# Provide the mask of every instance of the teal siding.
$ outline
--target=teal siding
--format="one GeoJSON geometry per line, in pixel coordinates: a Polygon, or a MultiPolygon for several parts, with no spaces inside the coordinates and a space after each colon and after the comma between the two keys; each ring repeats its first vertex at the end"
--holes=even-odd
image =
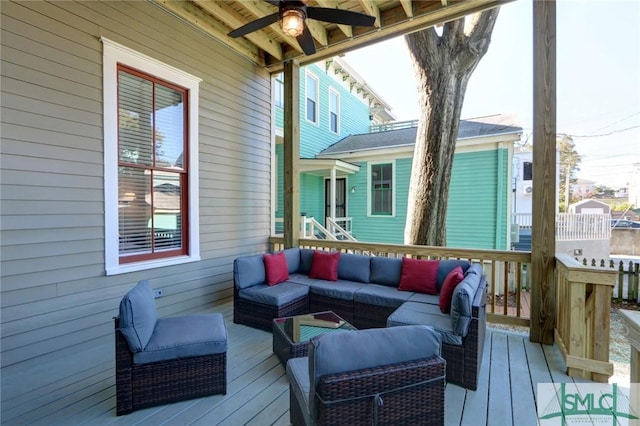
{"type": "MultiPolygon", "coordinates": [[[[353,134],[367,133],[369,129],[369,110],[368,105],[358,99],[356,94],[351,93],[329,75],[319,66],[313,64],[300,69],[300,138],[301,142],[300,151],[301,158],[314,158],[316,154],[344,137],[353,134]],[[308,69],[318,80],[319,97],[318,102],[318,125],[306,120],[306,73],[308,69]],[[329,112],[329,87],[340,94],[339,129],[339,135],[330,131],[329,112]]],[[[283,109],[276,106],[275,111],[276,128],[283,128],[283,109]]]]}
{"type": "MultiPolygon", "coordinates": [[[[495,150],[456,154],[454,158],[447,213],[447,246],[484,249],[506,249],[508,172],[508,150],[495,150]]],[[[357,191],[349,197],[349,214],[353,219],[353,235],[360,241],[403,244],[407,209],[408,190],[411,172],[411,158],[396,159],[395,168],[396,186],[396,204],[394,217],[367,217],[367,163],[362,163],[360,172],[350,177],[348,187],[357,186],[357,191]]]]}

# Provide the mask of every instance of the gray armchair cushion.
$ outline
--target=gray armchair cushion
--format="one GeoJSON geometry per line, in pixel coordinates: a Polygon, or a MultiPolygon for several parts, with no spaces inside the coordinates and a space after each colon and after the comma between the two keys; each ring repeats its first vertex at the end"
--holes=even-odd
{"type": "Polygon", "coordinates": [[[312,424],[309,409],[309,396],[310,390],[309,367],[309,357],[303,357],[301,358],[292,358],[288,360],[286,367],[286,372],[289,383],[293,392],[293,396],[297,400],[303,414],[305,420],[305,424],[310,425],[312,424]]]}
{"type": "Polygon", "coordinates": [[[248,300],[272,306],[281,306],[298,299],[307,296],[309,289],[307,286],[293,283],[287,281],[273,286],[263,284],[257,285],[240,290],[239,297],[248,300]]]}
{"type": "MultiPolygon", "coordinates": [[[[325,334],[311,339],[309,350],[309,367],[310,389],[313,394],[320,378],[325,375],[345,372],[425,358],[440,354],[441,338],[430,326],[415,325],[411,326],[349,331],[325,334]]],[[[312,393],[310,397],[310,407],[311,417],[315,416],[314,398],[312,393]]]]}
{"type": "Polygon", "coordinates": [[[238,289],[243,289],[260,284],[264,284],[266,280],[265,268],[263,259],[263,255],[256,255],[240,257],[234,260],[234,282],[238,289]]]}
{"type": "Polygon", "coordinates": [[[443,259],[439,261],[437,277],[437,288],[439,293],[446,277],[449,273],[449,272],[459,265],[462,269],[463,273],[465,273],[471,265],[469,261],[464,260],[450,259],[443,259]]]}
{"type": "Polygon", "coordinates": [[[134,363],[143,364],[167,360],[224,353],[227,351],[227,335],[223,317],[219,312],[212,314],[205,314],[163,318],[159,319],[155,330],[145,350],[134,354],[134,363]]]}
{"type": "Polygon", "coordinates": [[[463,337],[467,335],[468,329],[472,319],[472,305],[475,294],[478,289],[483,272],[481,264],[475,263],[470,266],[461,282],[456,287],[452,295],[451,316],[452,327],[455,333],[463,337]]]}
{"type": "Polygon", "coordinates": [[[376,257],[372,257],[371,262],[371,272],[370,281],[369,282],[398,288],[401,275],[402,264],[402,260],[397,258],[376,257]]]}
{"type": "Polygon", "coordinates": [[[361,255],[345,253],[342,253],[338,265],[338,278],[344,280],[366,283],[370,281],[371,257],[367,255],[361,255]]]}
{"type": "Polygon", "coordinates": [[[120,303],[119,310],[119,324],[120,330],[124,336],[132,352],[140,352],[146,347],[154,331],[158,319],[154,297],[148,281],[141,281],[123,297],[120,303]]]}

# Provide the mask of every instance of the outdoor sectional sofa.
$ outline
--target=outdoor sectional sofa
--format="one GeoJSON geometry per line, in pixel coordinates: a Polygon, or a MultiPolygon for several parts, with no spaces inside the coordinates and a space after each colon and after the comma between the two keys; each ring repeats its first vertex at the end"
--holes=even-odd
{"type": "Polygon", "coordinates": [[[437,275],[438,290],[452,268],[460,266],[464,274],[462,281],[456,286],[451,299],[451,313],[441,313],[438,295],[399,290],[403,259],[340,253],[337,271],[337,282],[309,277],[315,250],[293,248],[284,250],[288,272],[288,279],[275,285],[268,285],[264,255],[241,256],[234,261],[234,322],[271,331],[274,318],[331,310],[359,329],[405,325],[430,325],[442,336],[442,356],[447,362],[446,375],[447,381],[473,390],[477,389],[477,382],[484,344],[486,324],[485,294],[486,282],[481,265],[462,260],[439,260],[437,275]]]}

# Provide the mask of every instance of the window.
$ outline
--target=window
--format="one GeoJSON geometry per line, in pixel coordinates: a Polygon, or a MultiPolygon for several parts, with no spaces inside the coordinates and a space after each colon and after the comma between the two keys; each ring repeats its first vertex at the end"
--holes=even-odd
{"type": "Polygon", "coordinates": [[[330,89],[329,94],[329,126],[330,130],[334,133],[339,134],[339,106],[340,108],[339,99],[340,101],[339,95],[334,89],[330,89]]]}
{"type": "Polygon", "coordinates": [[[384,164],[373,164],[370,166],[371,210],[371,215],[384,215],[389,216],[393,215],[393,163],[386,163],[384,164]]]}
{"type": "Polygon", "coordinates": [[[199,260],[198,189],[198,160],[197,156],[198,126],[198,93],[199,79],[103,38],[104,48],[103,73],[104,77],[105,197],[105,261],[107,274],[114,274],[191,261],[199,260]]]}
{"type": "Polygon", "coordinates": [[[276,74],[275,81],[274,93],[275,101],[275,107],[284,107],[284,80],[283,73],[276,74]]]}
{"type": "Polygon", "coordinates": [[[309,73],[307,73],[306,78],[306,118],[307,120],[316,124],[318,123],[318,81],[316,77],[309,73]]]}
{"type": "Polygon", "coordinates": [[[532,175],[533,171],[531,162],[524,162],[523,165],[523,180],[528,181],[528,180],[532,180],[532,175]]]}

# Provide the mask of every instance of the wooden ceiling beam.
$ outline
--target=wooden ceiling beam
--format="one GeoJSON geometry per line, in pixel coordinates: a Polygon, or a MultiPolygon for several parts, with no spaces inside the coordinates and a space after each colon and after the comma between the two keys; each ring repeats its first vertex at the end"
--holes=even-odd
{"type": "Polygon", "coordinates": [[[206,14],[204,11],[191,2],[183,1],[178,2],[173,0],[151,0],[161,7],[189,24],[220,41],[258,65],[261,66],[266,66],[265,58],[261,50],[254,44],[249,41],[242,38],[237,39],[233,39],[227,36],[227,28],[221,24],[217,25],[215,21],[211,19],[211,15],[206,14]]]}
{"type": "MultiPolygon", "coordinates": [[[[338,5],[336,0],[316,0],[316,1],[320,7],[335,9],[339,9],[338,5]]],[[[339,28],[346,37],[349,38],[353,37],[353,28],[349,25],[337,24],[339,28]]],[[[310,20],[305,21],[308,23],[310,20]]]]}
{"type": "MultiPolygon", "coordinates": [[[[413,4],[412,0],[400,0],[401,5],[404,10],[406,15],[408,18],[412,18],[414,16],[413,13],[413,4]]],[[[446,0],[441,1],[446,2],[446,0]]]]}
{"type": "Polygon", "coordinates": [[[374,25],[376,28],[380,28],[381,24],[380,10],[376,3],[372,0],[360,0],[361,5],[368,14],[376,18],[374,25]]]}
{"type": "MultiPolygon", "coordinates": [[[[216,17],[230,26],[230,30],[243,26],[247,23],[242,16],[221,2],[216,1],[194,0],[196,4],[200,6],[205,11],[216,17]]],[[[279,60],[283,59],[282,49],[280,45],[261,31],[255,31],[244,36],[257,46],[279,60]]]]}

